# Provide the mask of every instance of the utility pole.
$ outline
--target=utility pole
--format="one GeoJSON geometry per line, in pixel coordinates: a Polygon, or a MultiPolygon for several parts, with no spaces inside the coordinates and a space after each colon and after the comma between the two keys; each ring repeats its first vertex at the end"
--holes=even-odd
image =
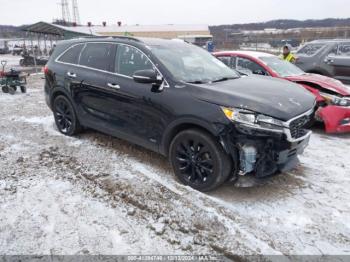
{"type": "Polygon", "coordinates": [[[73,21],[76,25],[80,25],[81,24],[79,12],[77,0],[72,0],[72,4],[73,16],[73,21]]]}

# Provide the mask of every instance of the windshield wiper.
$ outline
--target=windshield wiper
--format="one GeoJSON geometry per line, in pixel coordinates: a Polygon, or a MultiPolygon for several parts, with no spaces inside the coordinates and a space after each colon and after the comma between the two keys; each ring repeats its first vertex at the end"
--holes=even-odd
{"type": "Polygon", "coordinates": [[[219,79],[217,79],[212,81],[213,83],[218,82],[229,81],[227,80],[236,79],[240,77],[223,77],[219,79]]]}
{"type": "Polygon", "coordinates": [[[198,80],[194,80],[196,81],[187,81],[187,83],[194,84],[204,84],[209,83],[204,81],[198,80]]]}

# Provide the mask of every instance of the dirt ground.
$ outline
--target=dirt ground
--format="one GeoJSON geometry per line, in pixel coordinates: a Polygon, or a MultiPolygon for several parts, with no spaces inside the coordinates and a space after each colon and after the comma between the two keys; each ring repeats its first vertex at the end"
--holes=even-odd
{"type": "Polygon", "coordinates": [[[56,129],[52,115],[44,100],[42,76],[29,77],[28,93],[12,95],[0,93],[0,254],[178,254],[217,254],[232,258],[236,255],[258,254],[311,255],[331,254],[350,255],[350,135],[335,136],[325,135],[321,130],[316,130],[304,155],[300,158],[301,164],[295,171],[271,178],[258,185],[243,188],[229,183],[211,194],[200,193],[182,185],[176,180],[166,159],[159,155],[128,143],[90,130],[74,138],[61,135],[56,129]]]}

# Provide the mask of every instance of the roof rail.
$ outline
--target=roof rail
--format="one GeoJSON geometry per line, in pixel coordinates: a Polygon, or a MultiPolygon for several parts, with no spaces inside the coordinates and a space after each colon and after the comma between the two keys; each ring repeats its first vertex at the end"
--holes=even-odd
{"type": "Polygon", "coordinates": [[[119,39],[130,40],[138,42],[143,42],[139,39],[134,37],[124,36],[83,36],[78,38],[89,39],[107,39],[105,38],[119,39]]]}
{"type": "Polygon", "coordinates": [[[113,39],[123,39],[130,40],[138,42],[143,42],[138,38],[127,36],[112,36],[113,39]]]}

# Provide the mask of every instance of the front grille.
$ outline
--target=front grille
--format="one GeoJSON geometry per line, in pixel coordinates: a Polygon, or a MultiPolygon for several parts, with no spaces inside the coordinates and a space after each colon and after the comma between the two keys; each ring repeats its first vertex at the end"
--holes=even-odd
{"type": "Polygon", "coordinates": [[[310,115],[305,115],[290,122],[290,127],[289,125],[291,136],[292,138],[297,139],[305,135],[306,135],[307,131],[304,129],[306,125],[310,122],[310,115]]]}

